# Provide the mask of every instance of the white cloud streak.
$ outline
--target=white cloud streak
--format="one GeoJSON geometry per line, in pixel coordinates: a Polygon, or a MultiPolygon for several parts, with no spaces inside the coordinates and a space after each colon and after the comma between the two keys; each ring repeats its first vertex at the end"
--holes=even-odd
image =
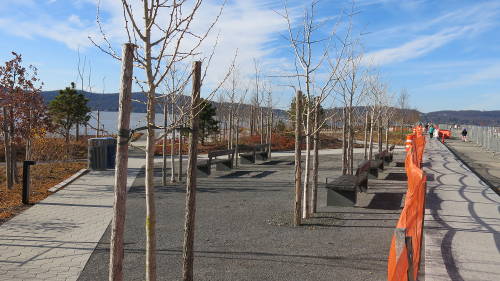
{"type": "Polygon", "coordinates": [[[407,42],[401,43],[397,46],[375,51],[369,52],[366,56],[363,62],[367,65],[384,65],[402,62],[421,57],[455,40],[468,37],[480,33],[497,24],[496,17],[497,19],[500,9],[500,2],[496,1],[481,3],[442,14],[428,21],[421,20],[417,23],[413,23],[389,28],[370,34],[369,38],[376,39],[382,38],[389,43],[393,39],[397,39],[403,37],[411,36],[414,38],[407,42]]]}

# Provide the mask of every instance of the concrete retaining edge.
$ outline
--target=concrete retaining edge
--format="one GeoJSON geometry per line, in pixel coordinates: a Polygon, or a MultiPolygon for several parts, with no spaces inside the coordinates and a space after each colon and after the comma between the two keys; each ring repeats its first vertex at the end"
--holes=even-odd
{"type": "Polygon", "coordinates": [[[51,192],[56,192],[62,188],[66,186],[75,180],[89,171],[90,170],[83,168],[85,169],[82,169],[77,172],[70,177],[56,185],[48,189],[51,192]]]}

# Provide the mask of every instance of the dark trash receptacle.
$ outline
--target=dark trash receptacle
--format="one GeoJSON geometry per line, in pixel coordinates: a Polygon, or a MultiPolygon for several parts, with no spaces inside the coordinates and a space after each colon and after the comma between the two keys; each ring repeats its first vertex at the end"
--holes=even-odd
{"type": "Polygon", "coordinates": [[[115,168],[116,154],[117,140],[114,138],[108,137],[103,139],[105,139],[105,140],[107,151],[107,158],[106,165],[107,169],[113,169],[115,168]]]}
{"type": "Polygon", "coordinates": [[[88,168],[92,170],[98,170],[115,169],[116,144],[116,139],[108,137],[106,138],[92,138],[88,140],[88,168]]]}

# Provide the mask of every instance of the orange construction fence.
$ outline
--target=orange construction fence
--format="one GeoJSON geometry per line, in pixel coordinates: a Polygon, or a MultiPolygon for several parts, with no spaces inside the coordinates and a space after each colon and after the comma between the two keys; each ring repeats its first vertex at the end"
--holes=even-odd
{"type": "Polygon", "coordinates": [[[426,176],[421,167],[423,153],[425,146],[425,138],[421,127],[417,127],[412,137],[413,142],[406,156],[405,163],[405,167],[408,180],[408,187],[405,199],[405,203],[392,238],[388,261],[388,281],[399,281],[416,280],[418,275],[421,251],[426,189],[426,176]]]}

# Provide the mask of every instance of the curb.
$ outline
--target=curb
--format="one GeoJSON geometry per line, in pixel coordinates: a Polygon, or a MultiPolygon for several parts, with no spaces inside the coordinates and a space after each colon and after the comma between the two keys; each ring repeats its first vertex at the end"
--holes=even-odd
{"type": "Polygon", "coordinates": [[[58,184],[48,189],[48,191],[53,192],[53,193],[58,191],[62,188],[66,186],[75,180],[89,171],[88,169],[81,169],[70,177],[58,184]]]}

